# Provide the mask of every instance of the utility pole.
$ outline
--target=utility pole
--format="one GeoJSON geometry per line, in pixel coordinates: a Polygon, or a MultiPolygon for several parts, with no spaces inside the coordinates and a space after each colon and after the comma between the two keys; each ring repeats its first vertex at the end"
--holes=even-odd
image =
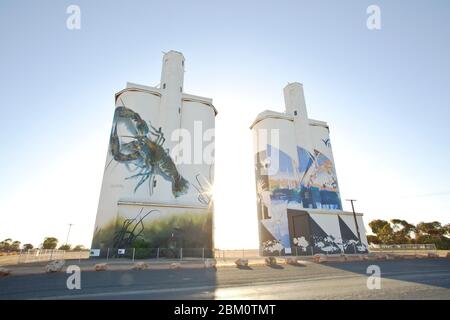
{"type": "Polygon", "coordinates": [[[66,240],[65,245],[69,244],[68,243],[69,236],[71,229],[71,228],[73,224],[69,223],[69,227],[66,240]]]}
{"type": "Polygon", "coordinates": [[[354,201],[358,201],[354,199],[346,199],[346,201],[352,202],[351,203],[353,214],[355,224],[358,238],[360,243],[362,243],[361,240],[359,229],[358,222],[357,224],[357,219],[354,207],[354,201]]]}

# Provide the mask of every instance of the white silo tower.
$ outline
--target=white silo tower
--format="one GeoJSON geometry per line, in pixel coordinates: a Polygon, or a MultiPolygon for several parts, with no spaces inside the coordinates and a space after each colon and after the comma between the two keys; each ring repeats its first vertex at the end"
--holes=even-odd
{"type": "Polygon", "coordinates": [[[211,255],[213,244],[212,226],[213,206],[211,193],[214,176],[214,159],[194,161],[194,156],[206,148],[214,149],[214,138],[215,116],[217,112],[212,103],[212,99],[183,93],[184,71],[185,59],[181,52],[171,51],[164,54],[160,85],[156,87],[127,83],[127,87],[115,95],[115,110],[98,209],[92,246],[95,249],[104,249],[101,254],[108,248],[115,250],[132,247],[137,245],[155,248],[169,247],[176,251],[182,247],[196,248],[193,252],[211,255]],[[208,136],[210,140],[204,141],[204,136],[208,136]]]}
{"type": "Polygon", "coordinates": [[[258,217],[260,236],[260,250],[263,255],[281,254],[292,255],[312,255],[318,253],[367,253],[367,243],[362,216],[359,212],[355,220],[352,213],[343,211],[329,135],[329,128],[326,122],[310,119],[307,112],[302,84],[295,82],[287,85],[284,90],[286,112],[282,113],[267,110],[259,114],[251,126],[253,132],[255,155],[255,169],[258,217]],[[278,132],[279,139],[275,141],[265,139],[272,132],[278,132]],[[357,221],[360,232],[359,238],[355,221],[357,221]]]}

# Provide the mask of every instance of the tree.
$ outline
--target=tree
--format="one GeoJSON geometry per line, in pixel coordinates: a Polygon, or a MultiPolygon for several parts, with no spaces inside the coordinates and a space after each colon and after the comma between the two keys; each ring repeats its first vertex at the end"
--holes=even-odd
{"type": "Polygon", "coordinates": [[[59,250],[63,250],[68,251],[71,249],[71,245],[69,244],[63,244],[65,245],[61,245],[59,248],[59,250]]]}
{"type": "Polygon", "coordinates": [[[412,224],[411,224],[404,220],[396,219],[389,220],[391,221],[393,232],[393,242],[396,244],[405,244],[412,243],[413,241],[410,234],[416,231],[416,227],[412,224]]]}
{"type": "Polygon", "coordinates": [[[42,245],[43,249],[54,249],[56,248],[58,243],[58,239],[53,237],[46,237],[42,245]]]}
{"type": "Polygon", "coordinates": [[[424,235],[435,236],[441,236],[445,235],[448,231],[446,228],[441,225],[441,223],[434,221],[435,222],[431,222],[425,223],[427,222],[422,222],[417,225],[417,230],[418,230],[420,234],[424,235]]]}
{"type": "Polygon", "coordinates": [[[369,223],[369,225],[371,228],[373,233],[375,233],[381,244],[392,244],[394,241],[394,232],[389,222],[384,220],[374,220],[369,223]]]}
{"type": "Polygon", "coordinates": [[[367,235],[367,240],[369,244],[379,244],[381,243],[377,236],[375,235],[367,235]]]}
{"type": "Polygon", "coordinates": [[[370,222],[369,225],[371,228],[373,233],[378,234],[384,226],[389,224],[389,222],[384,220],[377,219],[370,222]]]}
{"type": "Polygon", "coordinates": [[[450,249],[450,224],[443,225],[439,222],[435,221],[431,222],[421,222],[415,226],[404,220],[398,219],[393,219],[389,221],[379,220],[370,221],[369,225],[376,236],[368,236],[368,242],[373,243],[389,244],[405,244],[409,243],[428,244],[434,244],[437,249],[450,249]],[[415,236],[415,240],[414,242],[411,236],[414,232],[415,236]]]}
{"type": "Polygon", "coordinates": [[[82,245],[77,245],[71,250],[75,251],[79,251],[86,250],[84,246],[82,245]]]}
{"type": "Polygon", "coordinates": [[[21,242],[16,240],[17,241],[13,241],[10,247],[11,250],[14,251],[18,251],[20,250],[20,246],[21,242]]]}
{"type": "Polygon", "coordinates": [[[417,225],[416,230],[417,228],[416,238],[418,243],[433,244],[435,245],[437,249],[450,249],[450,239],[448,238],[449,232],[447,225],[442,227],[441,223],[435,221],[433,222],[422,222],[417,225]]]}
{"type": "Polygon", "coordinates": [[[28,244],[24,244],[23,247],[24,250],[30,250],[34,248],[35,247],[31,244],[27,243],[28,244]]]}
{"type": "Polygon", "coordinates": [[[14,241],[10,238],[8,238],[0,242],[0,251],[19,251],[21,242],[19,241],[14,241]]]}
{"type": "Polygon", "coordinates": [[[0,250],[3,251],[9,251],[11,242],[11,239],[6,239],[0,242],[0,250]]]}

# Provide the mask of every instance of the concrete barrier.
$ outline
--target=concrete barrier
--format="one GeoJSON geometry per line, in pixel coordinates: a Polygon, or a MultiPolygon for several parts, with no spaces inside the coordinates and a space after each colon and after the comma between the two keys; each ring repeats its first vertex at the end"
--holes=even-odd
{"type": "Polygon", "coordinates": [[[378,254],[377,253],[376,260],[387,260],[387,255],[383,254],[378,254]]]}
{"type": "Polygon", "coordinates": [[[337,261],[342,262],[348,261],[348,256],[344,254],[339,254],[341,255],[337,256],[337,261]]]}
{"type": "Polygon", "coordinates": [[[134,264],[132,268],[134,270],[143,270],[148,269],[148,264],[143,262],[138,262],[134,264]]]}
{"type": "MultiPolygon", "coordinates": [[[[335,255],[325,256],[328,262],[343,262],[347,261],[348,257],[346,255],[342,254],[338,255],[335,255]]],[[[316,263],[320,263],[320,259],[322,258],[316,258],[316,263]]],[[[314,257],[313,258],[314,260],[314,257]]]]}
{"type": "Polygon", "coordinates": [[[295,257],[286,257],[285,259],[285,263],[290,265],[294,265],[298,264],[298,259],[295,257]]]}
{"type": "Polygon", "coordinates": [[[374,253],[370,253],[365,255],[369,261],[377,260],[377,255],[374,253]]]}
{"type": "Polygon", "coordinates": [[[363,258],[359,255],[347,255],[346,257],[346,261],[361,261],[362,259],[363,258]]]}
{"type": "Polygon", "coordinates": [[[0,267],[0,277],[6,276],[10,275],[11,271],[10,270],[3,267],[0,267]]]}
{"type": "Polygon", "coordinates": [[[265,264],[268,266],[277,265],[277,259],[274,257],[266,257],[265,260],[265,264]]]}
{"type": "Polygon", "coordinates": [[[328,261],[328,257],[326,255],[322,254],[317,254],[313,256],[313,262],[318,263],[324,263],[328,261]]]}
{"type": "Polygon", "coordinates": [[[236,266],[241,267],[247,267],[248,265],[248,259],[244,259],[240,258],[235,261],[236,266]]]}
{"type": "Polygon", "coordinates": [[[54,260],[56,261],[52,261],[45,266],[45,272],[49,273],[54,272],[60,272],[65,264],[65,261],[63,260],[54,260]]]}
{"type": "Polygon", "coordinates": [[[107,269],[108,268],[106,263],[98,263],[100,264],[95,264],[94,269],[96,271],[106,271],[107,269]]]}

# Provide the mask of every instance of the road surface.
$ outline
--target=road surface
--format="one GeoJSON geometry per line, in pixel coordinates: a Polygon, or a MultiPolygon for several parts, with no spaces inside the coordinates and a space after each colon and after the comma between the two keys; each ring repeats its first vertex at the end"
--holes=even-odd
{"type": "Polygon", "coordinates": [[[0,278],[0,299],[450,299],[450,259],[425,259],[421,260],[365,261],[322,264],[307,263],[299,266],[281,265],[275,267],[261,266],[253,266],[246,269],[240,269],[233,267],[224,267],[217,270],[197,268],[193,269],[169,269],[137,271],[125,271],[81,272],[81,290],[68,290],[65,284],[69,274],[63,273],[11,276],[0,278]],[[377,264],[381,271],[381,289],[368,290],[367,285],[367,266],[377,264]]]}

